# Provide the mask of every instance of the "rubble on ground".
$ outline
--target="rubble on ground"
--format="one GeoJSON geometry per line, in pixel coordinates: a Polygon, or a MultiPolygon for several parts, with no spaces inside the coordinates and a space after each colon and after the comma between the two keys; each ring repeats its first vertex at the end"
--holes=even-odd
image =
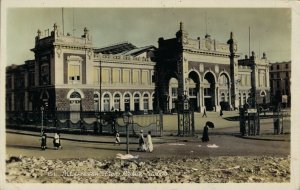
{"type": "Polygon", "coordinates": [[[41,183],[258,183],[281,182],[290,182],[290,157],[251,156],[253,157],[233,156],[198,158],[186,158],[178,159],[164,158],[148,160],[137,159],[131,160],[114,159],[108,160],[101,160],[89,158],[82,160],[77,159],[61,160],[48,160],[42,157],[24,157],[12,156],[6,159],[6,178],[7,182],[16,183],[30,183],[34,182],[41,183]]]}

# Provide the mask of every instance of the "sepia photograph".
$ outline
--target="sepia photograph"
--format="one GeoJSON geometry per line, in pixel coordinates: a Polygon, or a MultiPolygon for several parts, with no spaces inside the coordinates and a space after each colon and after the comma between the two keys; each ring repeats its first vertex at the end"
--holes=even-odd
{"type": "Polygon", "coordinates": [[[294,11],[299,11],[299,3],[271,4],[256,5],[251,3],[228,6],[225,1],[219,1],[223,6],[212,4],[175,3],[141,4],[116,4],[75,2],[71,4],[28,1],[32,6],[20,1],[3,1],[1,9],[1,76],[2,97],[1,117],[3,146],[2,155],[3,189],[26,189],[54,187],[81,189],[86,187],[109,189],[122,188],[135,189],[145,188],[166,189],[198,188],[225,189],[252,189],[258,187],[265,189],[300,189],[299,174],[299,131],[295,117],[297,93],[297,63],[294,58],[299,56],[294,53],[296,39],[294,11]]]}

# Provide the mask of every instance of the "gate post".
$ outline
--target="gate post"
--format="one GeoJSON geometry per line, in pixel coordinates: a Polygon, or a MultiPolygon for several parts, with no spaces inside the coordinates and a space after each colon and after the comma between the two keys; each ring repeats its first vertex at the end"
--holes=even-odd
{"type": "Polygon", "coordinates": [[[195,134],[195,121],[194,110],[193,109],[191,110],[192,114],[191,112],[192,122],[192,136],[196,135],[195,134]]]}
{"type": "Polygon", "coordinates": [[[162,136],[163,132],[163,114],[162,110],[160,110],[159,115],[159,119],[160,123],[159,121],[160,132],[160,136],[162,136]]]}

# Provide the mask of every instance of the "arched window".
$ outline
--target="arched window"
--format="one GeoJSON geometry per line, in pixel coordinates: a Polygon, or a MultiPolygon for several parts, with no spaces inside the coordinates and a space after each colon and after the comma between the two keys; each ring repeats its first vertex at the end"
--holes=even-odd
{"type": "Polygon", "coordinates": [[[103,97],[103,99],[104,111],[110,111],[110,98],[109,94],[105,94],[103,97]]]}
{"type": "Polygon", "coordinates": [[[99,95],[95,93],[94,94],[94,111],[97,111],[98,113],[99,109],[99,95]]]}
{"type": "Polygon", "coordinates": [[[149,109],[149,95],[148,94],[144,94],[143,98],[144,110],[146,113],[149,109]]]}
{"type": "Polygon", "coordinates": [[[223,93],[221,93],[221,102],[225,102],[225,94],[223,93]]]}
{"type": "Polygon", "coordinates": [[[134,97],[134,111],[139,111],[140,109],[140,95],[139,94],[135,94],[134,97]]]}
{"type": "Polygon", "coordinates": [[[120,94],[115,94],[114,99],[114,109],[119,111],[120,109],[120,94]]]}
{"type": "Polygon", "coordinates": [[[130,111],[130,94],[126,93],[124,96],[124,107],[125,111],[130,111]]]}

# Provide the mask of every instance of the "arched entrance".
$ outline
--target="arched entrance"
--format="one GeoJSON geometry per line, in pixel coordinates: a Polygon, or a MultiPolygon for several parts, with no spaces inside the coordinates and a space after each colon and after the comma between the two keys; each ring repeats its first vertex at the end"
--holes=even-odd
{"type": "Polygon", "coordinates": [[[230,110],[230,98],[229,100],[230,94],[230,87],[229,76],[227,74],[223,73],[219,76],[219,89],[221,96],[220,101],[220,105],[222,110],[230,110]]]}
{"type": "Polygon", "coordinates": [[[200,108],[200,100],[199,93],[200,83],[199,76],[195,71],[191,71],[189,74],[188,88],[189,90],[188,92],[189,96],[190,104],[193,108],[195,110],[199,110],[200,108]]]}
{"type": "Polygon", "coordinates": [[[204,104],[206,108],[207,111],[214,111],[215,105],[215,85],[216,81],[214,75],[210,72],[209,72],[205,74],[204,79],[204,104]]]}
{"type": "Polygon", "coordinates": [[[81,100],[81,96],[78,92],[74,91],[70,96],[70,120],[75,123],[76,121],[77,123],[80,119],[80,114],[81,100]]]}

